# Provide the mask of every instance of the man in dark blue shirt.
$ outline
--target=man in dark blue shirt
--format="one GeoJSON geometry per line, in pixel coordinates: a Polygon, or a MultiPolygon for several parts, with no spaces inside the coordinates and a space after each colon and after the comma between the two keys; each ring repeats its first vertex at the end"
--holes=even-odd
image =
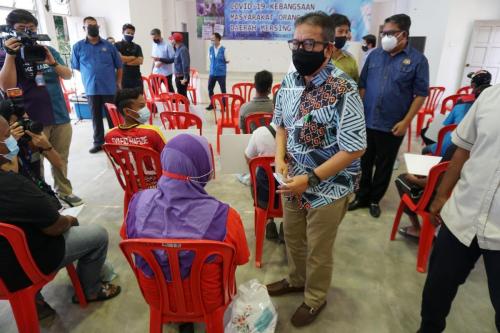
{"type": "Polygon", "coordinates": [[[361,97],[363,97],[367,130],[367,140],[368,146],[366,152],[362,158],[362,176],[358,193],[355,200],[349,205],[349,211],[362,207],[370,207],[370,214],[374,217],[379,217],[381,213],[379,203],[386,191],[390,182],[394,163],[405,134],[412,120],[419,110],[428,94],[429,82],[429,68],[427,59],[423,54],[408,45],[409,30],[411,23],[410,17],[404,14],[397,14],[386,19],[382,34],[382,48],[375,49],[368,57],[361,73],[359,85],[361,97]]]}
{"type": "Polygon", "coordinates": [[[175,43],[174,73],[176,78],[175,80],[178,93],[187,97],[187,90],[190,79],[190,56],[188,48],[184,45],[184,36],[180,33],[176,32],[172,36],[175,43]]]}
{"type": "Polygon", "coordinates": [[[71,62],[72,68],[81,72],[82,79],[85,90],[92,113],[93,127],[94,131],[93,140],[93,147],[88,151],[91,153],[96,153],[100,151],[104,142],[104,127],[102,117],[104,111],[108,122],[109,128],[113,128],[111,119],[108,113],[104,108],[104,103],[113,103],[114,96],[117,88],[121,90],[122,76],[122,63],[120,55],[115,47],[110,43],[99,36],[99,27],[95,18],[87,16],[84,20],[84,28],[87,33],[87,37],[74,45],[73,49],[71,62]]]}

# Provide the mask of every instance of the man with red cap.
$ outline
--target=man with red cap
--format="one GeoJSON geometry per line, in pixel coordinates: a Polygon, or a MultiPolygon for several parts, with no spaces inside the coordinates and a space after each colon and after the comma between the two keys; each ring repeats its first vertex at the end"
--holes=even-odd
{"type": "Polygon", "coordinates": [[[175,81],[178,93],[183,95],[187,97],[187,88],[189,83],[190,77],[190,57],[188,48],[183,44],[184,37],[181,33],[177,32],[172,34],[172,37],[174,41],[175,55],[174,61],[174,65],[175,81]]]}

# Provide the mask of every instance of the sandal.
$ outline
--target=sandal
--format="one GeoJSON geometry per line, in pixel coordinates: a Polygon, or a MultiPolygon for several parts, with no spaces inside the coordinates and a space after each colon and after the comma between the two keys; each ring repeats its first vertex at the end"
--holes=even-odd
{"type": "Polygon", "coordinates": [[[408,227],[403,227],[398,229],[398,233],[403,236],[409,238],[417,240],[419,240],[419,236],[409,233],[408,231],[410,227],[411,226],[406,226],[408,227]]]}
{"type": "MultiPolygon", "coordinates": [[[[119,286],[108,283],[103,283],[101,288],[97,294],[95,298],[90,299],[86,298],[88,303],[94,302],[105,301],[113,298],[120,294],[121,290],[121,287],[119,286]]],[[[79,304],[79,302],[75,294],[72,298],[72,303],[75,304],[79,304]]]]}

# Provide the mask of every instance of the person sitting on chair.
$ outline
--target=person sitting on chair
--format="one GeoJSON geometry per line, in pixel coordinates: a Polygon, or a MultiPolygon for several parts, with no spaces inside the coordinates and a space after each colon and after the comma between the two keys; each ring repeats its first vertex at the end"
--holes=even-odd
{"type": "MultiPolygon", "coordinates": [[[[149,189],[136,193],[130,202],[126,222],[126,233],[128,238],[179,239],[200,239],[218,241],[222,241],[235,247],[235,264],[242,265],[249,261],[249,251],[244,230],[241,219],[237,211],[226,204],[207,194],[204,188],[213,176],[214,168],[208,142],[204,137],[187,134],[180,134],[168,142],[162,152],[161,157],[163,176],[159,179],[157,189],[149,189]]],[[[205,307],[209,311],[223,304],[223,297],[220,278],[221,274],[221,266],[215,263],[205,264],[202,271],[202,295],[205,307]]],[[[146,276],[151,277],[153,272],[143,260],[136,263],[146,276]]],[[[189,258],[180,258],[181,271],[188,272],[190,265],[189,258]]],[[[159,261],[165,272],[169,272],[168,263],[165,259],[159,261]]],[[[184,283],[189,283],[189,273],[183,275],[184,283]]]]}
{"type": "Polygon", "coordinates": [[[240,109],[240,114],[239,125],[242,133],[246,133],[245,120],[249,115],[256,113],[268,113],[272,114],[274,109],[274,105],[273,101],[268,97],[271,92],[273,80],[273,75],[268,71],[264,70],[256,73],[254,79],[254,83],[256,91],[256,96],[250,101],[242,105],[240,109]]]}

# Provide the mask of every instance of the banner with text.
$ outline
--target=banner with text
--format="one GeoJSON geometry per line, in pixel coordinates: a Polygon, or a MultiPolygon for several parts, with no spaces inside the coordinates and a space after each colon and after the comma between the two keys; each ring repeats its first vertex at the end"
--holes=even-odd
{"type": "Polygon", "coordinates": [[[371,13],[373,0],[291,0],[269,0],[253,1],[231,0],[197,0],[198,30],[198,37],[208,39],[213,32],[223,32],[225,39],[250,40],[286,40],[292,38],[295,19],[309,12],[316,11],[323,11],[328,14],[339,13],[346,15],[351,20],[352,40],[359,40],[365,35],[369,33],[371,13]]]}

